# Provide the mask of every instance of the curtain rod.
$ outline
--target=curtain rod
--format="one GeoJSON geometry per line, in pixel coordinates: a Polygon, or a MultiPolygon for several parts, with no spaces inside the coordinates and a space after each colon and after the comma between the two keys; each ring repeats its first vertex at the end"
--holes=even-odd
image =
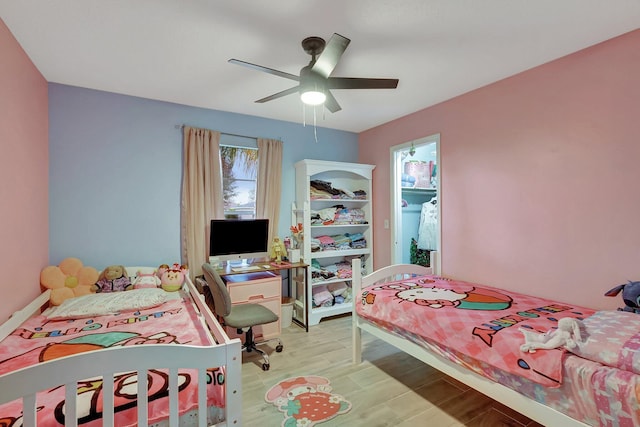
{"type": "MultiPolygon", "coordinates": [[[[258,139],[258,137],[251,136],[238,134],[222,132],[220,132],[220,134],[229,136],[242,137],[240,138],[258,139]]],[[[188,125],[181,124],[183,125],[175,125],[176,130],[177,129],[181,129],[181,130],[188,125]]]]}

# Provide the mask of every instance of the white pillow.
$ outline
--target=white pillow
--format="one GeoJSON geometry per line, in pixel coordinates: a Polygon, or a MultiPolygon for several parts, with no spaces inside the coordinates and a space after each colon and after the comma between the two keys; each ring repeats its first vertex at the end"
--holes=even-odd
{"type": "Polygon", "coordinates": [[[50,320],[58,319],[81,318],[112,314],[128,311],[132,311],[154,307],[159,305],[167,301],[167,292],[159,288],[145,288],[121,292],[91,294],[65,300],[61,305],[53,308],[46,316],[50,320]]]}

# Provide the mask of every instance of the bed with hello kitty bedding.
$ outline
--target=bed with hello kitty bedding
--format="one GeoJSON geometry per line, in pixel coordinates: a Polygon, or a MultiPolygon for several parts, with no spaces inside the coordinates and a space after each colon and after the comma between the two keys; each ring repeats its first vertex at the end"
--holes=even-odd
{"type": "Polygon", "coordinates": [[[598,311],[503,290],[479,284],[450,280],[433,274],[431,269],[413,265],[388,266],[362,278],[359,260],[353,260],[353,289],[354,295],[353,328],[354,364],[362,359],[361,331],[369,332],[498,401],[545,425],[580,426],[639,426],[640,420],[640,315],[621,311],[598,311]],[[520,349],[526,332],[539,333],[556,330],[559,318],[576,318],[581,325],[581,341],[569,351],[564,347],[531,352],[520,349]]]}
{"type": "Polygon", "coordinates": [[[152,287],[120,292],[95,294],[69,299],[58,307],[39,312],[49,299],[46,292],[0,327],[0,426],[48,426],[77,425],[81,426],[208,425],[241,425],[240,362],[240,341],[229,339],[187,276],[180,290],[172,292],[152,287]]]}

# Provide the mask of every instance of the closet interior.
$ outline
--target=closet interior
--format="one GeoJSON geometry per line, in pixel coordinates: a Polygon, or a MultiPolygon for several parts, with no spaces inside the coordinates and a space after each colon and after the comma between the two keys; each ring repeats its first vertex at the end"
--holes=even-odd
{"type": "Polygon", "coordinates": [[[395,222],[395,239],[394,262],[411,264],[430,265],[429,252],[439,250],[440,233],[439,214],[439,178],[438,146],[439,140],[438,135],[424,138],[394,147],[392,158],[395,171],[394,190],[395,222]]]}

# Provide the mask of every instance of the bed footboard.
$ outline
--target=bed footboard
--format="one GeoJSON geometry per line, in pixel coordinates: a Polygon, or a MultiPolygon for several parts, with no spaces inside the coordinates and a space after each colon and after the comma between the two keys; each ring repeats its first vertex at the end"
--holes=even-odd
{"type": "MultiPolygon", "coordinates": [[[[170,421],[171,425],[177,425],[178,421],[178,369],[198,369],[198,384],[207,384],[207,368],[212,367],[212,361],[220,357],[215,347],[203,347],[149,344],[144,346],[131,346],[94,351],[67,357],[36,365],[0,376],[0,402],[4,403],[23,398],[23,426],[36,426],[36,393],[61,386],[65,387],[65,414],[76,413],[77,396],[77,383],[88,378],[103,377],[103,425],[114,425],[114,376],[118,373],[131,371],[137,372],[138,418],[138,425],[147,425],[147,377],[150,369],[168,369],[170,421]]],[[[206,386],[198,387],[198,408],[205,408],[199,412],[199,425],[206,427],[206,386]]],[[[64,425],[71,426],[77,425],[77,420],[67,417],[64,425]]]]}
{"type": "MultiPolygon", "coordinates": [[[[152,393],[158,398],[168,396],[166,409],[168,425],[180,425],[180,411],[189,410],[193,416],[196,410],[198,426],[207,426],[210,412],[216,415],[217,420],[224,418],[217,426],[242,426],[241,383],[241,343],[239,339],[230,339],[220,325],[191,282],[188,278],[183,290],[190,295],[195,307],[191,311],[196,322],[193,327],[201,328],[214,337],[215,343],[209,345],[167,344],[124,345],[89,351],[35,364],[0,375],[0,406],[20,399],[22,410],[22,425],[35,427],[43,424],[37,415],[41,410],[38,393],[53,389],[60,390],[59,410],[64,414],[79,414],[75,417],[64,416],[65,426],[76,426],[100,415],[104,426],[119,425],[117,419],[123,416],[119,411],[123,408],[138,408],[128,411],[127,417],[138,417],[131,421],[140,426],[148,425],[150,408],[154,415],[152,393]],[[98,414],[77,413],[82,399],[86,400],[91,395],[100,402],[98,414]],[[188,383],[193,389],[193,402],[181,407],[179,393],[188,383]],[[126,392],[129,406],[117,406],[118,389],[126,392]],[[223,383],[224,378],[224,403],[221,394],[210,395],[211,388],[223,383]],[[90,387],[93,393],[79,393],[90,387]],[[209,408],[213,400],[220,402],[209,408]],[[159,391],[158,384],[164,384],[159,391]],[[213,368],[223,367],[224,371],[213,368]]],[[[48,299],[48,294],[35,300],[0,327],[0,331],[8,337],[29,315],[38,314],[43,299],[48,299]]]]}

